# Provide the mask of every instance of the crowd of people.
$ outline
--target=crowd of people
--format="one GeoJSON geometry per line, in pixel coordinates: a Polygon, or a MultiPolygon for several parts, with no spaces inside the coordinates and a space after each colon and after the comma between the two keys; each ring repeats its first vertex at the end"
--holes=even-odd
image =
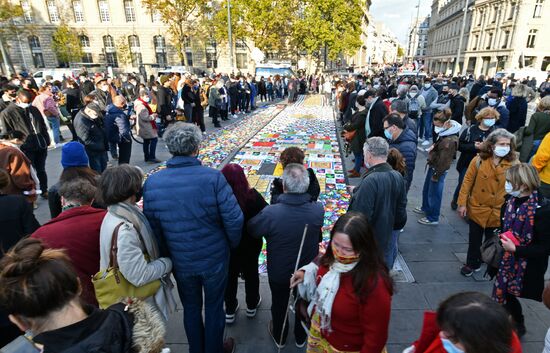
{"type": "Polygon", "coordinates": [[[360,352],[379,353],[386,350],[394,285],[391,271],[398,255],[398,237],[407,224],[407,199],[420,155],[427,155],[421,204],[413,210],[421,225],[436,226],[440,220],[445,179],[455,159],[459,180],[450,207],[469,222],[468,260],[459,271],[468,278],[487,264],[486,274],[495,280],[491,295],[458,292],[441,303],[436,313],[427,313],[419,340],[405,351],[410,353],[435,352],[521,352],[520,339],[527,330],[519,297],[550,303],[550,290],[543,286],[550,248],[549,216],[550,162],[550,86],[535,94],[527,83],[479,78],[398,78],[381,75],[360,75],[343,78],[311,76],[309,80],[216,76],[203,80],[166,74],[150,86],[132,77],[121,87],[108,77],[98,75],[92,83],[85,74],[79,82],[67,80],[65,88],[46,82],[37,90],[13,79],[3,87],[2,136],[0,143],[0,216],[2,257],[0,261],[0,346],[27,347],[46,352],[84,351],[89,352],[166,352],[166,322],[175,312],[175,294],[181,299],[185,332],[191,353],[235,352],[236,341],[224,335],[225,326],[238,322],[238,279],[241,273],[245,283],[246,316],[253,320],[262,304],[258,266],[263,237],[267,245],[267,271],[271,302],[268,333],[279,350],[289,342],[290,312],[294,318],[293,334],[295,345],[312,353],[360,352]],[[254,109],[257,96],[267,100],[286,95],[291,104],[302,85],[334,102],[348,151],[353,152],[355,165],[347,176],[362,179],[353,190],[348,210],[333,225],[326,248],[320,247],[325,210],[318,200],[321,190],[315,172],[305,164],[306,151],[290,146],[279,155],[283,177],[273,180],[270,203],[248,183],[243,167],[232,163],[219,170],[203,166],[197,156],[203,136],[205,107],[216,126],[220,120],[254,109]],[[63,144],[61,154],[62,175],[57,183],[48,189],[44,166],[50,142],[61,141],[54,120],[60,118],[61,95],[75,104],[69,111],[74,141],[63,144]],[[143,144],[145,161],[158,164],[154,150],[160,136],[172,156],[164,168],[144,179],[144,171],[130,164],[133,117],[143,144]],[[48,199],[52,219],[40,226],[32,211],[39,189],[48,199]],[[537,99],[537,112],[528,117],[527,103],[537,99]],[[107,167],[109,152],[119,165],[107,167]]]}

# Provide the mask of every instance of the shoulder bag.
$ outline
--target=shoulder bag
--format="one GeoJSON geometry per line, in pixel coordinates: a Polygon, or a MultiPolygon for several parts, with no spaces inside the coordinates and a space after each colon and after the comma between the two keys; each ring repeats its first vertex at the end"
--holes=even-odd
{"type": "MultiPolygon", "coordinates": [[[[142,299],[150,297],[156,294],[161,285],[160,279],[151,282],[139,287],[135,286],[125,279],[119,269],[117,258],[117,253],[118,247],[117,243],[119,230],[123,223],[121,222],[114,229],[111,242],[110,253],[109,266],[106,270],[101,270],[92,277],[96,298],[99,304],[100,308],[104,309],[114,304],[127,297],[142,299]]],[[[144,241],[140,233],[136,232],[144,249],[143,254],[148,263],[150,259],[144,241]]]]}

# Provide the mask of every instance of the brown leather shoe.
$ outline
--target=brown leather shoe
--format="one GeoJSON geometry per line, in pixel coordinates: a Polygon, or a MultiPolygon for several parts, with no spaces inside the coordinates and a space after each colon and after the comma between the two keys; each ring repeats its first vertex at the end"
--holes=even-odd
{"type": "Polygon", "coordinates": [[[361,176],[360,173],[359,173],[353,169],[348,172],[348,177],[351,178],[357,178],[361,176]]]}
{"type": "Polygon", "coordinates": [[[235,341],[232,337],[229,337],[225,339],[223,345],[223,352],[226,353],[234,353],[235,351],[236,346],[235,341]]]}

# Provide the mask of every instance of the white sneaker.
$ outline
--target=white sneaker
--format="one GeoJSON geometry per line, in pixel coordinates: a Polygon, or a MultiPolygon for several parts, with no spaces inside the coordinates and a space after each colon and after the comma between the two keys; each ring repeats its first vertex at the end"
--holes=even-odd
{"type": "Polygon", "coordinates": [[[431,144],[432,143],[428,140],[424,140],[421,145],[423,146],[427,146],[431,144]]]}

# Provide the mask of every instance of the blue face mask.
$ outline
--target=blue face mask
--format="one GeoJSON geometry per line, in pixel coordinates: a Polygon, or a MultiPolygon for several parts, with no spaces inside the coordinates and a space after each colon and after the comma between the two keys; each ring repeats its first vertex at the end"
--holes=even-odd
{"type": "Polygon", "coordinates": [[[389,140],[391,141],[393,137],[392,136],[391,132],[387,129],[385,129],[384,132],[385,137],[389,140]]]}
{"type": "Polygon", "coordinates": [[[464,351],[457,348],[451,341],[447,339],[441,338],[442,343],[444,348],[446,352],[451,353],[465,353],[464,351]]]}

